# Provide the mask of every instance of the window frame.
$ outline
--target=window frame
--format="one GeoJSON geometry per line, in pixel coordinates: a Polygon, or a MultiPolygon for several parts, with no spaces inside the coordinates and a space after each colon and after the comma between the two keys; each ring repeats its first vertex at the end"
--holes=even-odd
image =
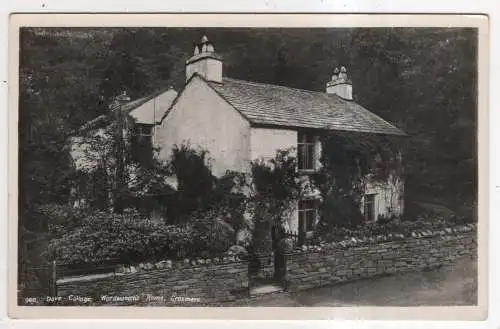
{"type": "Polygon", "coordinates": [[[316,136],[310,132],[299,131],[297,137],[297,167],[298,171],[303,172],[312,172],[316,171],[316,136]],[[310,166],[307,165],[310,164],[310,166]]]}
{"type": "Polygon", "coordinates": [[[315,226],[317,221],[318,211],[318,206],[317,199],[311,198],[305,198],[298,201],[298,229],[299,233],[306,234],[313,232],[315,226]],[[309,203],[310,201],[310,205],[306,207],[300,207],[305,203],[309,203]],[[308,226],[308,219],[311,220],[309,229],[308,226]],[[303,223],[301,226],[301,218],[303,218],[303,223]],[[308,218],[307,214],[310,214],[311,218],[308,218]]]}
{"type": "Polygon", "coordinates": [[[363,214],[366,222],[375,222],[377,217],[376,214],[376,199],[377,193],[369,193],[365,194],[364,199],[363,214]],[[368,207],[371,207],[371,217],[373,218],[369,218],[369,214],[368,207]]]}
{"type": "Polygon", "coordinates": [[[134,128],[133,133],[134,136],[147,137],[153,137],[153,126],[155,125],[145,124],[135,124],[134,128]],[[144,133],[145,128],[149,128],[149,133],[144,133]]]}
{"type": "Polygon", "coordinates": [[[143,163],[149,163],[151,157],[152,157],[154,146],[154,125],[150,124],[141,124],[135,123],[132,130],[132,156],[134,160],[143,163]],[[145,153],[141,153],[146,145],[149,149],[148,152],[151,151],[151,155],[146,155],[148,156],[143,158],[145,153]]]}

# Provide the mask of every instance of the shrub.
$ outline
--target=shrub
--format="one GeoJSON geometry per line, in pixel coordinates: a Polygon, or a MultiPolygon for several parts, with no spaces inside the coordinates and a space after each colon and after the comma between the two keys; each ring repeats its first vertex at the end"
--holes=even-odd
{"type": "Polygon", "coordinates": [[[261,159],[251,162],[251,168],[252,176],[254,183],[255,191],[260,200],[274,205],[277,209],[279,215],[283,208],[287,208],[290,202],[299,198],[300,190],[300,183],[298,182],[299,174],[296,169],[297,167],[297,161],[293,154],[294,148],[283,150],[277,150],[275,157],[266,162],[261,159]]]}
{"type": "Polygon", "coordinates": [[[172,258],[195,257],[217,255],[226,251],[231,245],[235,244],[235,233],[227,223],[211,215],[197,219],[190,223],[170,225],[143,217],[137,212],[133,210],[128,210],[120,214],[101,212],[96,212],[91,214],[84,219],[80,226],[59,238],[52,240],[49,246],[49,258],[65,263],[73,264],[90,263],[105,263],[112,260],[127,263],[172,258]]]}
{"type": "Polygon", "coordinates": [[[169,164],[169,171],[177,177],[178,185],[178,191],[176,194],[175,202],[171,205],[175,210],[173,214],[174,220],[178,220],[193,211],[206,208],[207,204],[210,199],[214,184],[216,179],[212,174],[208,155],[208,151],[192,149],[188,145],[184,145],[179,146],[175,145],[172,151],[172,158],[169,164]]]}
{"type": "Polygon", "coordinates": [[[324,202],[321,203],[320,208],[320,217],[321,229],[329,231],[334,230],[340,227],[354,229],[364,222],[364,217],[361,212],[359,204],[351,195],[345,194],[336,190],[331,190],[324,198],[324,202]]]}
{"type": "Polygon", "coordinates": [[[74,208],[66,204],[46,204],[44,205],[40,205],[33,209],[31,216],[46,223],[49,235],[53,237],[59,237],[69,230],[71,230],[79,225],[85,216],[85,210],[74,208]]]}
{"type": "Polygon", "coordinates": [[[338,132],[330,134],[326,134],[320,137],[322,147],[321,168],[313,177],[318,188],[326,201],[320,207],[320,221],[325,222],[324,227],[330,231],[335,228],[341,227],[348,228],[354,228],[363,222],[364,218],[361,211],[360,202],[366,190],[366,183],[370,181],[385,184],[390,177],[400,177],[403,173],[403,168],[399,155],[403,146],[397,139],[387,138],[382,136],[361,134],[346,132],[338,132]]]}
{"type": "Polygon", "coordinates": [[[194,219],[191,224],[193,228],[193,235],[191,238],[191,244],[192,254],[195,255],[207,256],[211,254],[218,254],[227,251],[231,246],[236,244],[236,232],[233,227],[222,218],[217,211],[209,211],[202,213],[198,213],[199,217],[194,219]]]}
{"type": "Polygon", "coordinates": [[[387,215],[378,215],[376,224],[380,226],[381,225],[386,225],[392,223],[397,220],[397,216],[393,214],[389,211],[389,214],[387,215]]]}
{"type": "Polygon", "coordinates": [[[299,199],[302,191],[297,170],[297,159],[293,156],[294,149],[278,150],[275,157],[266,162],[262,159],[251,162],[251,170],[253,185],[253,195],[249,200],[254,219],[253,242],[251,253],[262,254],[269,253],[272,249],[272,227],[281,227],[283,219],[290,216],[293,208],[289,206],[299,199]]]}
{"type": "Polygon", "coordinates": [[[133,261],[143,258],[147,258],[160,251],[166,247],[165,227],[158,223],[140,217],[136,211],[128,211],[121,214],[116,214],[99,211],[86,216],[81,225],[58,239],[53,240],[49,246],[49,257],[67,263],[87,263],[100,262],[112,259],[129,260],[133,261]]]}
{"type": "Polygon", "coordinates": [[[315,230],[314,237],[312,242],[315,243],[324,241],[325,242],[340,241],[354,237],[355,238],[363,238],[376,237],[380,235],[395,234],[402,234],[406,236],[410,235],[413,231],[432,230],[441,230],[454,225],[451,223],[437,219],[433,221],[419,220],[411,221],[400,221],[395,219],[385,223],[376,223],[378,222],[363,225],[354,229],[342,227],[339,227],[329,231],[325,230],[324,227],[319,227],[315,230]]]}
{"type": "Polygon", "coordinates": [[[169,217],[175,222],[189,222],[193,216],[196,217],[196,213],[205,212],[216,212],[226,220],[230,222],[235,229],[241,228],[244,223],[243,218],[246,202],[245,196],[238,187],[241,187],[240,178],[241,174],[229,171],[222,177],[216,177],[212,175],[208,150],[194,149],[184,143],[181,146],[174,146],[172,153],[172,159],[168,165],[170,173],[176,176],[178,183],[178,188],[171,199],[167,200],[169,211],[169,217]]]}
{"type": "Polygon", "coordinates": [[[215,179],[214,185],[211,193],[210,194],[210,200],[207,200],[206,210],[222,218],[230,224],[236,231],[244,227],[244,214],[247,202],[247,199],[239,187],[240,173],[228,172],[224,176],[215,179]]]}

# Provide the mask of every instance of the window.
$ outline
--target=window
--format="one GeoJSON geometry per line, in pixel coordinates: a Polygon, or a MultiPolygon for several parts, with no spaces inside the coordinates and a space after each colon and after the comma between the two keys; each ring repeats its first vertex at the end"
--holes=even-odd
{"type": "Polygon", "coordinates": [[[299,216],[299,233],[305,233],[309,232],[313,230],[316,218],[317,211],[316,210],[316,200],[312,199],[299,200],[299,210],[298,208],[299,216]]]}
{"type": "Polygon", "coordinates": [[[153,138],[152,137],[152,125],[142,124],[136,124],[134,127],[134,136],[138,136],[142,138],[149,139],[153,138]]]}
{"type": "Polygon", "coordinates": [[[369,194],[365,195],[364,207],[364,211],[365,221],[369,222],[371,221],[375,221],[375,198],[376,194],[369,194]]]}
{"type": "Polygon", "coordinates": [[[314,139],[312,135],[303,133],[298,133],[298,170],[315,170],[314,162],[315,164],[315,156],[314,158],[315,152],[314,153],[315,144],[314,139]]]}
{"type": "Polygon", "coordinates": [[[134,160],[142,164],[150,164],[153,157],[153,146],[152,142],[153,126],[151,125],[140,124],[136,124],[133,129],[132,144],[132,156],[134,160]]]}

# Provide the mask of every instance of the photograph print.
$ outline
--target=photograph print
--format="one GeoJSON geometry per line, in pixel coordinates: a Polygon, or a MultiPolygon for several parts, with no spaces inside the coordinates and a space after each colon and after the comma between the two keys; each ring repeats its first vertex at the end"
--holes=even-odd
{"type": "Polygon", "coordinates": [[[18,306],[254,307],[387,306],[478,306],[478,28],[461,27],[257,28],[189,27],[21,27],[19,33],[17,295],[18,306]]]}

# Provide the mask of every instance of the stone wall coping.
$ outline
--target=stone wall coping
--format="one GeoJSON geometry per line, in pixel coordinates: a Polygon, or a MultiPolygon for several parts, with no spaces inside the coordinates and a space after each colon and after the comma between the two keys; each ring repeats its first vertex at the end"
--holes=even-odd
{"type": "Polygon", "coordinates": [[[447,227],[440,230],[416,230],[407,235],[390,233],[386,235],[380,235],[371,237],[359,238],[350,238],[337,242],[324,242],[313,245],[304,245],[295,249],[285,253],[287,255],[319,252],[329,250],[341,250],[352,247],[358,247],[367,246],[375,244],[393,242],[406,240],[411,238],[420,239],[424,239],[439,236],[448,236],[460,233],[468,233],[476,230],[477,224],[472,223],[453,227],[447,227]]]}
{"type": "Polygon", "coordinates": [[[111,273],[98,274],[88,275],[76,276],[72,276],[61,278],[56,281],[57,284],[61,284],[74,282],[91,281],[104,279],[106,278],[115,276],[115,272],[109,272],[111,273]]]}
{"type": "Polygon", "coordinates": [[[122,265],[117,267],[114,272],[109,272],[101,274],[95,274],[72,276],[62,277],[57,280],[58,284],[87,281],[100,280],[106,278],[118,276],[125,276],[137,274],[151,273],[169,270],[183,270],[197,268],[206,268],[214,266],[223,266],[225,265],[246,263],[248,261],[237,256],[229,256],[227,257],[219,257],[203,259],[189,259],[187,258],[183,260],[164,260],[154,263],[148,262],[135,265],[122,265]]]}
{"type": "MultiPolygon", "coordinates": [[[[156,262],[145,262],[134,265],[118,265],[114,272],[105,273],[63,277],[57,280],[57,284],[76,282],[99,280],[105,278],[116,276],[139,274],[164,270],[172,270],[198,268],[243,263],[247,263],[247,259],[233,255],[227,255],[218,257],[204,259],[200,258],[176,260],[170,260],[168,259],[156,262]]],[[[314,245],[306,245],[284,253],[287,255],[291,255],[309,253],[316,253],[334,250],[344,250],[348,248],[368,246],[375,244],[387,243],[412,239],[424,239],[439,236],[448,236],[460,233],[466,233],[474,231],[477,227],[477,224],[469,224],[452,227],[447,227],[440,230],[416,230],[407,235],[390,233],[386,235],[381,235],[374,237],[356,238],[352,237],[338,242],[321,243],[314,245]]],[[[262,255],[257,258],[265,258],[270,256],[262,255]]]]}

